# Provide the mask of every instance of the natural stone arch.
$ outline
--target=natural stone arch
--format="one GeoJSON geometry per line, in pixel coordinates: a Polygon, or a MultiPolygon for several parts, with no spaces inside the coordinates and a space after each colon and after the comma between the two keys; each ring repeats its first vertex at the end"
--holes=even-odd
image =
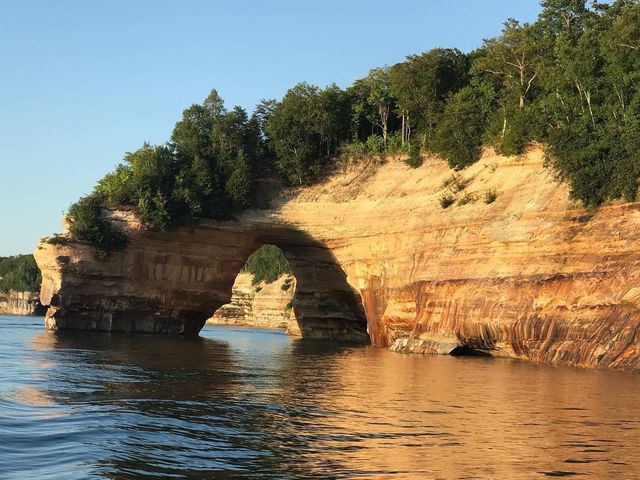
{"type": "Polygon", "coordinates": [[[131,232],[131,244],[122,252],[114,252],[106,262],[95,262],[91,247],[75,243],[64,245],[40,244],[34,254],[43,274],[41,301],[52,304],[46,322],[51,327],[195,334],[215,307],[228,302],[234,278],[250,253],[266,242],[282,247],[301,283],[299,309],[305,334],[331,338],[364,337],[365,325],[359,314],[361,297],[371,343],[404,352],[449,353],[466,347],[496,355],[561,364],[637,371],[640,367],[640,251],[636,240],[640,232],[640,204],[617,202],[592,213],[576,208],[569,199],[567,188],[543,167],[544,153],[537,147],[518,158],[500,157],[487,150],[481,160],[461,173],[467,181],[464,195],[477,200],[442,208],[439,201],[452,174],[445,161],[429,158],[417,169],[409,169],[402,161],[362,162],[328,176],[317,185],[279,193],[268,210],[244,212],[235,222],[204,222],[196,228],[163,233],[142,231],[134,216],[120,215],[120,220],[131,232]],[[497,199],[489,204],[481,201],[484,191],[498,191],[497,199]],[[328,300],[350,295],[355,302],[328,300]],[[336,270],[319,268],[322,264],[335,265],[336,270]]]}
{"type": "Polygon", "coordinates": [[[300,230],[264,231],[258,230],[256,239],[259,244],[272,244],[281,249],[290,266],[296,281],[296,289],[293,303],[293,307],[302,336],[308,338],[322,338],[361,342],[368,341],[366,316],[360,295],[348,284],[346,273],[342,270],[338,261],[329,249],[300,230]]]}
{"type": "Polygon", "coordinates": [[[43,274],[42,298],[50,307],[45,320],[47,328],[54,330],[63,329],[194,335],[198,333],[211,313],[230,300],[233,282],[250,254],[265,244],[273,244],[282,250],[297,281],[293,307],[303,337],[368,342],[366,319],[360,298],[346,280],[346,275],[329,249],[320,242],[292,226],[257,222],[205,222],[196,228],[183,228],[170,232],[144,231],[134,217],[123,212],[114,212],[111,217],[129,233],[130,242],[125,250],[112,253],[106,260],[97,261],[92,247],[78,243],[59,245],[41,244],[36,252],[43,274]],[[52,259],[56,265],[47,265],[52,259]]]}

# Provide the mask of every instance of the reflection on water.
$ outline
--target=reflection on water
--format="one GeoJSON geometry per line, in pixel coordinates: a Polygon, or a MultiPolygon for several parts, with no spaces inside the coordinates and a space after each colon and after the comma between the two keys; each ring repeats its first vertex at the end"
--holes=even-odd
{"type": "Polygon", "coordinates": [[[38,320],[0,316],[0,479],[141,478],[538,478],[569,476],[584,478],[640,478],[640,376],[536,365],[502,359],[406,356],[380,349],[297,341],[275,332],[207,327],[199,339],[99,334],[44,333],[38,320]]]}

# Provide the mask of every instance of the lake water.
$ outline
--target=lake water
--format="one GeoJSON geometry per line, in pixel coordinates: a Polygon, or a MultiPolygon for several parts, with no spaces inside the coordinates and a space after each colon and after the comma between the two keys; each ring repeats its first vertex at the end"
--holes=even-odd
{"type": "Polygon", "coordinates": [[[205,327],[200,339],[189,339],[116,334],[45,333],[41,319],[0,316],[0,479],[283,478],[381,478],[485,478],[508,479],[563,477],[614,479],[640,478],[640,375],[552,367],[504,359],[407,356],[380,349],[295,340],[275,331],[205,327]]]}

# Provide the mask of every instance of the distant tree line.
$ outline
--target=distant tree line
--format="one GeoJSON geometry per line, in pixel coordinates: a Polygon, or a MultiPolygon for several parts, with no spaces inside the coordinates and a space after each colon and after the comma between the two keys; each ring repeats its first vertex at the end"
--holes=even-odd
{"type": "Polygon", "coordinates": [[[256,206],[256,180],[275,173],[290,185],[309,185],[340,155],[351,156],[405,154],[411,167],[421,166],[421,152],[432,152],[446,159],[453,169],[462,169],[478,160],[483,145],[491,145],[504,155],[520,154],[530,142],[537,141],[546,146],[549,165],[569,184],[571,196],[590,208],[616,198],[635,199],[640,168],[640,0],[614,0],[611,4],[578,0],[543,0],[541,16],[532,24],[507,20],[500,36],[486,40],[480,48],[467,54],[455,49],[438,48],[410,57],[398,64],[376,68],[344,90],[334,84],[321,88],[303,82],[289,89],[281,100],[262,100],[251,115],[238,106],[228,111],[215,89],[201,104],[186,108],[166,145],[148,145],[125,155],[124,162],[98,182],[94,192],[69,208],[70,231],[76,238],[94,243],[102,251],[125,244],[125,237],[101,217],[100,207],[134,207],[151,227],[162,230],[193,223],[202,218],[226,218],[244,209],[256,206]]]}
{"type": "Polygon", "coordinates": [[[0,292],[6,293],[10,290],[19,291],[27,291],[32,292],[39,291],[41,282],[41,275],[34,258],[33,255],[15,255],[17,256],[0,257],[0,292]]]}

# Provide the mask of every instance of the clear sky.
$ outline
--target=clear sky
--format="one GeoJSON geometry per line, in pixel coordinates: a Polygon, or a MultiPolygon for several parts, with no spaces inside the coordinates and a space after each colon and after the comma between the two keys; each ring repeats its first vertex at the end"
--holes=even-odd
{"type": "Polygon", "coordinates": [[[32,252],[40,237],[61,230],[60,219],[69,204],[90,191],[97,180],[121,161],[123,153],[138,148],[143,142],[164,143],[184,108],[205,98],[212,87],[217,89],[229,107],[238,104],[250,111],[261,98],[280,98],[288,88],[303,80],[323,87],[333,81],[344,88],[374,67],[400,62],[405,56],[437,47],[456,47],[466,52],[481,45],[482,39],[499,34],[502,22],[509,17],[532,22],[539,12],[538,0],[259,0],[252,1],[142,0],[1,0],[0,13],[0,256],[32,252]]]}

